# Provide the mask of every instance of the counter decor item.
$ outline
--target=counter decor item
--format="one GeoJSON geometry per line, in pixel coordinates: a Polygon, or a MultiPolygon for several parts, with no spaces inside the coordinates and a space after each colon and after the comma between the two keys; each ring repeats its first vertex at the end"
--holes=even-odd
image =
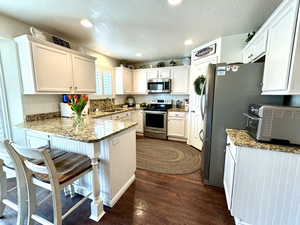
{"type": "Polygon", "coordinates": [[[75,113],[74,118],[74,125],[76,128],[83,127],[84,125],[84,119],[82,115],[82,113],[86,106],[88,102],[88,96],[86,95],[69,95],[69,100],[68,104],[71,106],[71,110],[75,113]]]}
{"type": "Polygon", "coordinates": [[[200,76],[194,81],[194,85],[195,91],[198,95],[200,95],[206,90],[202,90],[204,87],[205,81],[205,77],[202,75],[200,76]]]}

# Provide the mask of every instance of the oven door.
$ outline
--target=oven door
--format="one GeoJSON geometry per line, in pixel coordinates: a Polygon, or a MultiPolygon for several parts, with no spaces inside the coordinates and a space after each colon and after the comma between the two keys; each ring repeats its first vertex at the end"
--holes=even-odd
{"type": "Polygon", "coordinates": [[[148,83],[148,89],[149,93],[169,93],[171,90],[170,85],[170,81],[168,80],[169,81],[158,80],[152,81],[154,80],[149,80],[148,83]]]}
{"type": "Polygon", "coordinates": [[[251,136],[256,139],[258,139],[259,126],[260,118],[255,116],[244,113],[243,115],[246,117],[246,129],[251,136]]]}
{"type": "Polygon", "coordinates": [[[167,130],[167,122],[166,118],[167,114],[166,112],[156,111],[145,111],[144,114],[144,127],[146,131],[157,131],[166,132],[167,130]]]}

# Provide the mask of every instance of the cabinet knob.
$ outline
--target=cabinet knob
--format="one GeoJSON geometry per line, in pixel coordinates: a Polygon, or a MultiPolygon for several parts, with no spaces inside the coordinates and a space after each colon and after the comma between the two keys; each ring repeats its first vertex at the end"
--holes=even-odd
{"type": "Polygon", "coordinates": [[[195,110],[190,111],[193,113],[195,113],[195,110]]]}

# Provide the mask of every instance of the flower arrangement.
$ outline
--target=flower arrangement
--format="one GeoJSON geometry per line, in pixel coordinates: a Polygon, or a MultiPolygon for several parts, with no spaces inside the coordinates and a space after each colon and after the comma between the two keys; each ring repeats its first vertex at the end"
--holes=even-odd
{"type": "Polygon", "coordinates": [[[68,98],[69,99],[68,104],[70,105],[71,109],[75,114],[75,122],[79,124],[81,121],[82,123],[82,113],[84,109],[88,102],[88,96],[86,95],[69,95],[68,98]]]}

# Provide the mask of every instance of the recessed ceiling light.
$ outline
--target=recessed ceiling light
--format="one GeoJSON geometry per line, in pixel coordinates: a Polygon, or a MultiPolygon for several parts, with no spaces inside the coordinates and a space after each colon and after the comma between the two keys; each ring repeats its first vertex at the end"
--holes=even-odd
{"type": "Polygon", "coordinates": [[[138,57],[141,57],[143,55],[140,53],[136,53],[137,58],[138,57]]]}
{"type": "Polygon", "coordinates": [[[170,5],[175,5],[173,6],[178,5],[182,2],[182,1],[183,0],[168,0],[168,1],[170,5]]]}
{"type": "Polygon", "coordinates": [[[89,28],[93,27],[93,24],[89,21],[91,20],[85,19],[81,19],[80,23],[81,23],[82,26],[89,28]]]}
{"type": "Polygon", "coordinates": [[[189,39],[187,40],[185,40],[184,44],[187,45],[192,45],[193,44],[193,40],[189,39]]]}

